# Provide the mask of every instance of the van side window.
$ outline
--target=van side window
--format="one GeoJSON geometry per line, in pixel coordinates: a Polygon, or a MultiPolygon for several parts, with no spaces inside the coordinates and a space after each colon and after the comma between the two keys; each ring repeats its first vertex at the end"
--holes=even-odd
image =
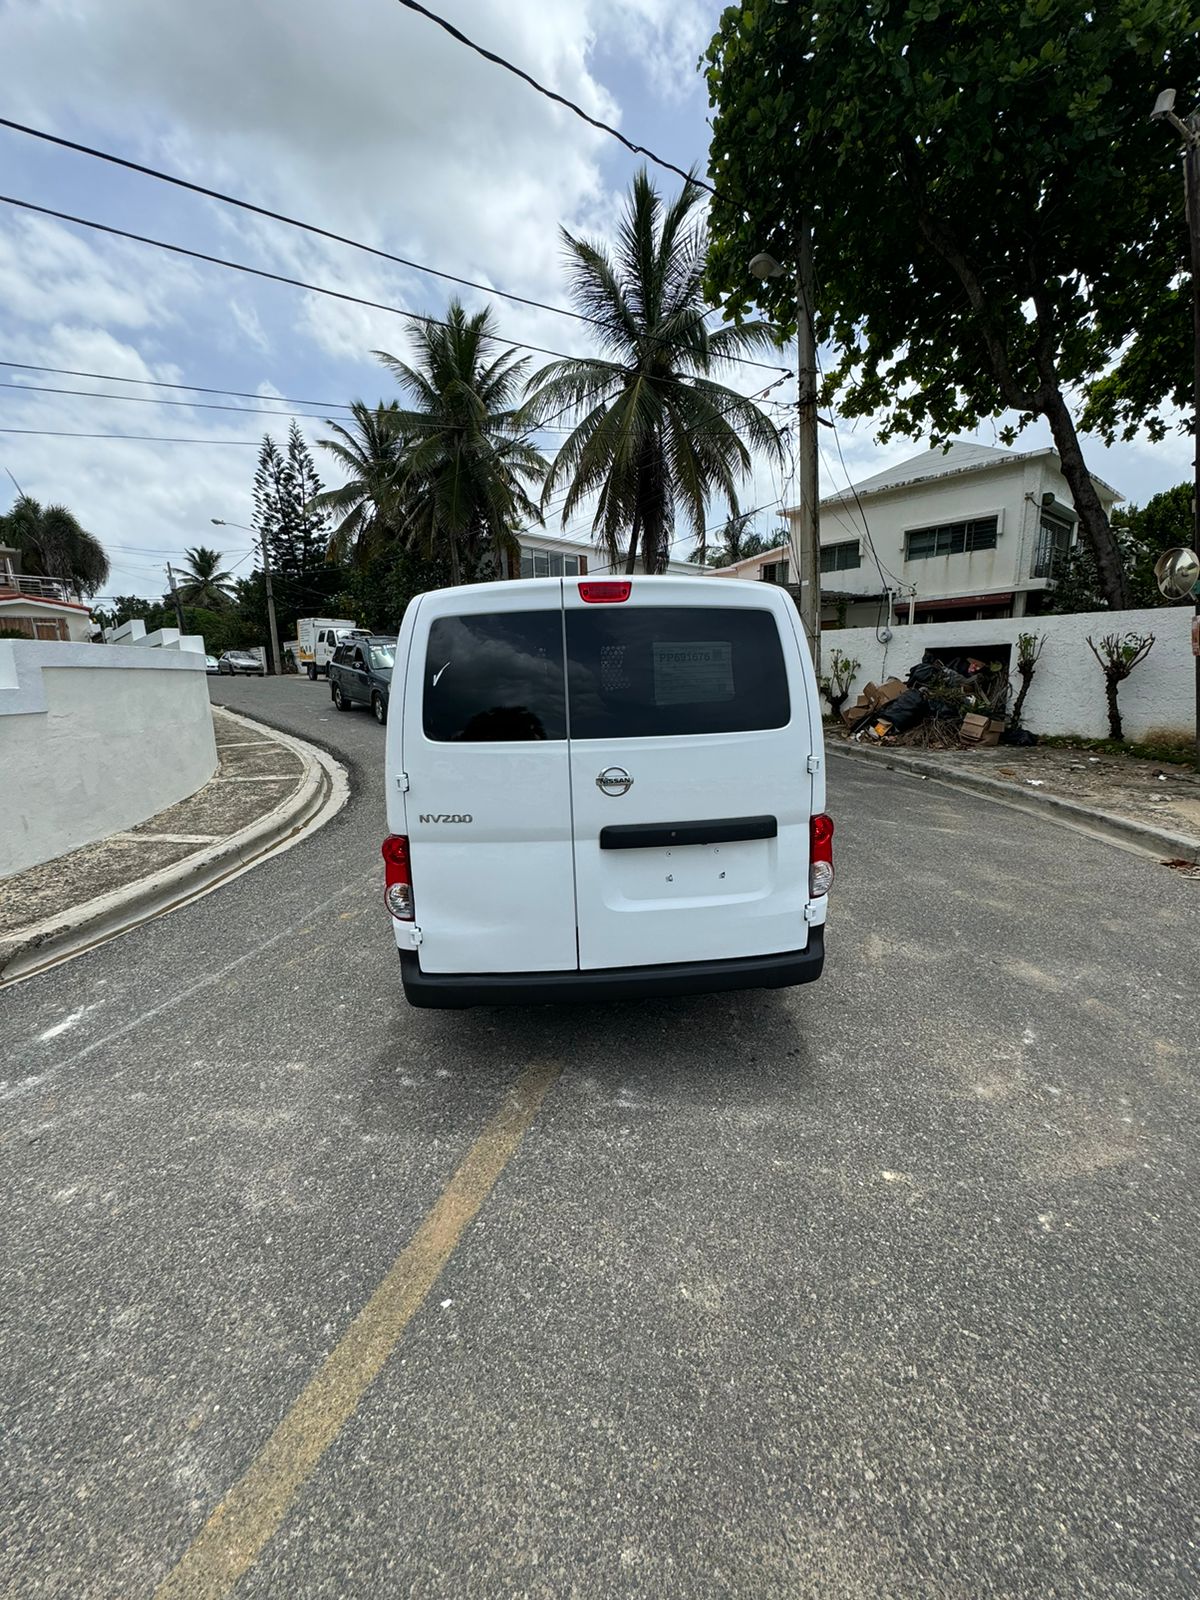
{"type": "Polygon", "coordinates": [[[426,653],[423,701],[424,736],[436,742],[483,742],[561,740],[566,737],[565,696],[561,611],[549,610],[443,617],[432,622],[426,653]]]}
{"type": "Polygon", "coordinates": [[[681,736],[785,727],[791,715],[786,669],[777,624],[772,612],[738,607],[611,607],[567,611],[567,632],[570,732],[572,739],[681,736]]]}

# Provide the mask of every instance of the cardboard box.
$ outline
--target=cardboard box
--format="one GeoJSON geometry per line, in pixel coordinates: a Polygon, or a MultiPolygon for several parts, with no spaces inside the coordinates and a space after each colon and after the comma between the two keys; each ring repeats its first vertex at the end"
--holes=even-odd
{"type": "Polygon", "coordinates": [[[876,703],[880,705],[886,705],[897,698],[906,691],[907,685],[901,680],[895,677],[887,679],[884,684],[878,687],[876,703]]]}
{"type": "Polygon", "coordinates": [[[1004,730],[1005,724],[1004,719],[990,718],[980,714],[971,713],[964,717],[960,730],[960,736],[966,741],[990,747],[998,744],[1000,735],[1004,730]]]}

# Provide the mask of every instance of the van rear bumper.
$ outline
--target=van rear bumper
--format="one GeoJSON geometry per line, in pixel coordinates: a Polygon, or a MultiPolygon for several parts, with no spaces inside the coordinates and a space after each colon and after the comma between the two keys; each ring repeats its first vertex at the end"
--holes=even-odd
{"type": "Polygon", "coordinates": [[[399,951],[402,981],[407,1000],[416,1007],[451,1009],[485,1006],[579,1003],[704,994],[743,989],[774,989],[809,983],[821,976],[824,960],[824,927],[812,927],[806,950],[729,960],[580,971],[481,974],[429,973],[422,971],[417,952],[399,951]]]}

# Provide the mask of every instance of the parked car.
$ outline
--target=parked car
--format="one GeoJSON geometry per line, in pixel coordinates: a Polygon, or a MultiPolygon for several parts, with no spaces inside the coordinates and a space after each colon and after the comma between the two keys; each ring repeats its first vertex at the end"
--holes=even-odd
{"type": "Polygon", "coordinates": [[[376,720],[382,724],[386,723],[396,642],[395,636],[375,635],[355,635],[339,645],[329,666],[332,701],[339,710],[348,711],[358,704],[369,705],[376,720]]]}
{"type": "Polygon", "coordinates": [[[409,603],[395,652],[397,707],[387,728],[385,890],[407,998],[415,1005],[441,1007],[601,999],[793,986],[820,976],[832,865],[833,822],[825,813],[824,745],[817,685],[795,605],[783,588],[732,580],[658,576],[620,580],[521,580],[437,590],[409,603]]]}
{"type": "Polygon", "coordinates": [[[232,650],[223,653],[218,660],[218,672],[224,675],[265,675],[265,667],[257,656],[248,651],[232,650]]]}
{"type": "Polygon", "coordinates": [[[207,653],[205,657],[206,671],[209,675],[219,673],[219,661],[217,657],[207,653]]]}

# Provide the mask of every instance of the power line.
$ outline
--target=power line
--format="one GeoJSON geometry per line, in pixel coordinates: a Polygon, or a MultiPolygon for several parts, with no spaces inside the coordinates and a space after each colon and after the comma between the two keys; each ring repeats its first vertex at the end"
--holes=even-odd
{"type": "Polygon", "coordinates": [[[576,103],[546,87],[514,63],[480,45],[444,18],[414,0],[397,0],[405,8],[431,21],[456,41],[491,63],[511,73],[546,98],[562,106],[596,129],[614,138],[633,154],[645,156],[657,165],[694,184],[711,195],[724,199],[711,184],[656,154],[649,148],[632,141],[611,125],[593,117],[576,103]]]}
{"type": "MultiPolygon", "coordinates": [[[[450,327],[445,320],[312,283],[302,280],[119,228],[93,219],[88,219],[6,195],[0,195],[0,202],[75,225],[259,278],[316,293],[340,301],[390,313],[427,326],[450,327]]],[[[567,352],[497,335],[496,343],[574,362],[578,357],[567,352]]],[[[775,372],[786,372],[782,367],[735,356],[721,356],[721,360],[775,372]]]]}
{"type": "MultiPolygon", "coordinates": [[[[91,219],[87,219],[7,195],[0,195],[0,202],[86,228],[231,270],[329,297],[341,301],[393,314],[427,326],[448,327],[444,320],[311,283],[250,265],[233,261],[169,242],[142,235],[91,219]]],[[[574,360],[578,358],[562,351],[505,338],[498,338],[498,343],[561,359],[574,360]]]]}
{"type": "Polygon", "coordinates": [[[196,409],[201,409],[250,415],[261,415],[327,421],[322,412],[304,412],[282,411],[264,407],[243,407],[213,403],[166,399],[155,396],[139,396],[10,382],[0,381],[0,389],[14,390],[18,393],[62,395],[196,409]]]}
{"type": "Polygon", "coordinates": [[[174,390],[256,400],[276,400],[282,404],[302,405],[333,409],[351,410],[349,403],[283,396],[264,395],[258,392],[239,391],[143,378],[133,378],[121,375],[52,367],[4,360],[0,360],[0,367],[63,376],[70,376],[108,382],[128,383],[174,390]]]}
{"type": "MultiPolygon", "coordinates": [[[[588,325],[603,328],[604,324],[599,318],[463,277],[395,254],[332,231],[118,155],[0,116],[0,126],[193,192],[227,205],[258,215],[415,271],[530,308],[547,312],[588,325]]],[[[730,356],[724,359],[772,371],[780,370],[778,366],[743,357],[730,356]]],[[[651,342],[664,342],[659,336],[648,334],[651,342]]]]}
{"type": "Polygon", "coordinates": [[[137,435],[99,432],[95,433],[58,430],[4,427],[0,427],[0,434],[68,438],[125,440],[131,442],[147,442],[177,444],[240,445],[258,448],[260,441],[256,439],[247,440],[220,438],[191,438],[137,435]]]}

